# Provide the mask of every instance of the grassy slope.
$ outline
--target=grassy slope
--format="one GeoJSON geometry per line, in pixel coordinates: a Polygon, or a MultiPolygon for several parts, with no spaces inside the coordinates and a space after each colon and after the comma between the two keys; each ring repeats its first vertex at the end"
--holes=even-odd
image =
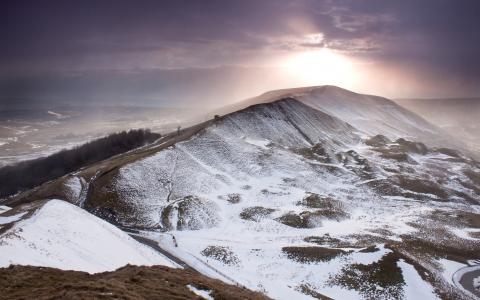
{"type": "Polygon", "coordinates": [[[187,288],[188,284],[200,290],[211,291],[210,295],[215,299],[270,299],[263,295],[244,288],[226,284],[218,280],[209,278],[193,271],[174,269],[162,266],[144,267],[128,265],[112,272],[99,273],[91,275],[85,272],[69,271],[64,271],[56,269],[24,266],[16,266],[0,269],[0,299],[113,299],[201,299],[187,288]]]}

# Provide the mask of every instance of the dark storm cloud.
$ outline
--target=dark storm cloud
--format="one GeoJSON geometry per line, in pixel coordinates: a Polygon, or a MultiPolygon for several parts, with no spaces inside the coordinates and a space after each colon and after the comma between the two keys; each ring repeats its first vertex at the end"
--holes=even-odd
{"type": "Polygon", "coordinates": [[[219,42],[231,42],[240,48],[247,47],[258,47],[262,42],[249,34],[253,33],[272,34],[276,31],[282,32],[283,28],[276,26],[281,22],[272,22],[271,19],[277,11],[279,18],[285,18],[288,13],[288,5],[282,12],[277,8],[285,6],[266,1],[108,1],[13,1],[8,4],[3,4],[0,14],[0,35],[2,42],[0,53],[3,63],[27,60],[34,62],[41,62],[45,59],[55,58],[59,60],[105,53],[158,51],[180,48],[186,49],[219,42]]]}
{"type": "Polygon", "coordinates": [[[422,1],[352,0],[329,1],[311,0],[274,0],[134,1],[117,0],[77,1],[26,1],[2,1],[0,9],[0,71],[7,74],[49,71],[99,69],[186,68],[205,68],[223,65],[252,65],[251,57],[260,58],[295,50],[327,46],[353,56],[383,63],[410,66],[421,73],[442,73],[454,76],[459,80],[473,82],[480,79],[480,29],[480,0],[426,0],[422,1]],[[324,38],[310,41],[306,37],[316,34],[324,38]]]}
{"type": "Polygon", "coordinates": [[[365,28],[360,30],[364,36],[378,42],[382,51],[375,56],[381,58],[390,61],[397,61],[415,64],[421,64],[436,70],[450,71],[454,72],[459,76],[475,76],[480,77],[480,61],[476,58],[480,50],[480,18],[480,1],[454,1],[440,0],[438,1],[383,1],[369,2],[371,5],[361,5],[362,1],[352,1],[348,11],[352,14],[381,15],[388,16],[382,26],[375,26],[369,29],[365,28]]]}

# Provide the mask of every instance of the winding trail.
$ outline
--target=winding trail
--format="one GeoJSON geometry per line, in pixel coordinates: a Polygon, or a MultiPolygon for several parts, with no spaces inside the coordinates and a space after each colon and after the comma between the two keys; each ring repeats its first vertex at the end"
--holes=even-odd
{"type": "MultiPolygon", "coordinates": [[[[199,273],[203,273],[201,271],[186,262],[177,256],[168,251],[161,247],[157,241],[138,235],[138,231],[125,228],[122,228],[122,230],[126,231],[130,236],[139,242],[154,249],[178,265],[179,265],[185,269],[194,271],[199,273]]],[[[220,271],[194,255],[190,253],[187,253],[190,255],[206,267],[232,283],[240,287],[244,287],[244,286],[229,276],[220,271]]]]}
{"type": "Polygon", "coordinates": [[[172,254],[159,246],[159,245],[156,241],[134,234],[129,234],[130,236],[139,242],[152,248],[168,258],[175,263],[188,270],[198,271],[196,270],[178,257],[172,254]]]}

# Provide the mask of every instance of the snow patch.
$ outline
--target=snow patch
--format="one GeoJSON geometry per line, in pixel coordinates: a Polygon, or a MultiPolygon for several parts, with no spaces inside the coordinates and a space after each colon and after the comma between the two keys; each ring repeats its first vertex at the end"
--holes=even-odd
{"type": "Polygon", "coordinates": [[[66,190],[67,195],[69,200],[75,204],[81,207],[83,207],[84,202],[86,197],[86,188],[87,184],[85,180],[84,179],[80,177],[75,176],[70,178],[64,183],[66,190]]]}
{"type": "Polygon", "coordinates": [[[23,212],[12,216],[4,217],[0,216],[0,225],[15,222],[21,219],[27,212],[23,212]]]}
{"type": "Polygon", "coordinates": [[[245,138],[245,141],[248,143],[264,149],[268,149],[268,147],[267,147],[270,143],[270,141],[265,139],[260,140],[248,138],[245,138]]]}
{"type": "Polygon", "coordinates": [[[10,207],[4,205],[0,205],[0,214],[1,214],[11,209],[10,207]]]}
{"type": "Polygon", "coordinates": [[[449,230],[457,236],[463,239],[477,241],[480,239],[472,237],[468,234],[471,233],[475,233],[480,232],[480,229],[474,228],[461,228],[449,227],[449,230]]]}
{"type": "Polygon", "coordinates": [[[407,263],[402,259],[397,263],[402,270],[402,274],[405,281],[404,292],[404,299],[408,300],[425,299],[440,299],[435,293],[433,287],[422,279],[413,266],[407,263]]]}
{"type": "Polygon", "coordinates": [[[204,299],[209,300],[213,300],[215,299],[211,296],[210,295],[211,291],[207,290],[202,290],[195,287],[191,285],[187,285],[186,287],[192,292],[196,295],[204,299]]]}

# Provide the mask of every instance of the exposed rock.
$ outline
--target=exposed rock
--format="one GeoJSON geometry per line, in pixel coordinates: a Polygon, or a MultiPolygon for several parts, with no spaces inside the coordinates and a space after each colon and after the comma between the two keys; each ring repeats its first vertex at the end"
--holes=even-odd
{"type": "Polygon", "coordinates": [[[386,144],[391,142],[386,136],[382,135],[376,135],[372,137],[367,139],[365,142],[365,144],[373,147],[381,147],[386,145],[386,144]]]}
{"type": "Polygon", "coordinates": [[[396,142],[401,146],[399,147],[402,151],[407,152],[415,153],[424,155],[428,153],[428,149],[426,145],[420,142],[414,142],[406,140],[402,138],[396,140],[396,142]]]}
{"type": "Polygon", "coordinates": [[[318,143],[308,148],[300,148],[294,151],[296,152],[296,153],[301,155],[308,159],[316,160],[321,162],[324,163],[328,163],[332,162],[331,155],[326,149],[325,147],[322,143],[318,143]]]}

